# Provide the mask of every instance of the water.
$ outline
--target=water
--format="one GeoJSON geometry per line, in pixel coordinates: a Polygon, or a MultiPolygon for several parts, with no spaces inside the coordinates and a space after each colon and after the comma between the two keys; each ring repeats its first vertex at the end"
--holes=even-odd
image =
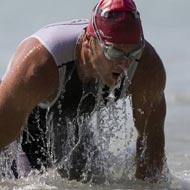
{"type": "MultiPolygon", "coordinates": [[[[152,185],[132,179],[123,180],[118,184],[112,184],[108,186],[91,186],[73,182],[69,182],[60,178],[53,169],[49,171],[40,177],[37,175],[32,174],[28,177],[17,181],[9,180],[0,183],[0,189],[13,189],[17,190],[34,189],[69,189],[73,190],[78,189],[84,190],[89,189],[121,189],[125,190],[150,189],[190,189],[190,153],[189,146],[190,142],[188,125],[190,124],[190,119],[189,115],[190,111],[190,77],[189,73],[190,67],[189,63],[190,47],[189,49],[190,40],[189,36],[190,32],[190,27],[189,22],[190,14],[189,9],[190,5],[190,1],[186,0],[176,1],[178,0],[162,0],[158,1],[146,0],[147,1],[136,0],[137,5],[141,13],[145,36],[153,45],[159,53],[165,65],[167,76],[166,96],[167,100],[167,113],[165,129],[166,137],[166,147],[167,161],[171,175],[170,183],[162,183],[156,186],[152,185]]],[[[97,1],[93,0],[89,1],[85,0],[81,2],[73,0],[67,1],[52,1],[48,0],[36,1],[27,1],[22,0],[15,2],[8,0],[1,0],[0,5],[0,22],[1,26],[0,33],[0,76],[2,76],[9,61],[15,49],[19,42],[42,26],[49,23],[77,18],[88,18],[92,8],[97,1]]],[[[113,143],[113,148],[115,148],[113,143]]]]}

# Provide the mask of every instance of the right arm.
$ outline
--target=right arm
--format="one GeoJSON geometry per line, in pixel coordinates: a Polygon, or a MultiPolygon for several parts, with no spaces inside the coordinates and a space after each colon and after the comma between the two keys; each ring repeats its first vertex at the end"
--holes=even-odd
{"type": "Polygon", "coordinates": [[[35,106],[42,102],[51,101],[56,94],[58,89],[59,73],[55,62],[53,58],[46,48],[36,39],[30,38],[22,43],[18,48],[12,60],[10,68],[3,80],[0,84],[0,149],[7,145],[16,139],[19,134],[26,119],[28,115],[32,110],[35,106]]]}

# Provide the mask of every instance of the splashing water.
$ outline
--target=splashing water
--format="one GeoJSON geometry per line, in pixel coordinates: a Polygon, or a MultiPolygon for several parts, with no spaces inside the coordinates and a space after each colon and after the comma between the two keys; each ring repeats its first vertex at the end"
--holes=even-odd
{"type": "MultiPolygon", "coordinates": [[[[99,186],[98,189],[110,189],[108,190],[124,189],[128,190],[145,189],[149,190],[154,189],[160,189],[173,190],[182,189],[187,190],[190,186],[187,182],[181,180],[173,176],[171,176],[170,182],[167,182],[155,185],[133,179],[134,169],[134,150],[133,145],[135,133],[129,122],[131,114],[128,110],[130,102],[130,97],[128,100],[122,99],[116,102],[110,100],[105,108],[100,100],[100,110],[94,110],[91,116],[85,118],[85,115],[81,115],[78,119],[80,130],[79,135],[82,140],[86,127],[93,131],[93,137],[90,142],[91,144],[96,146],[101,153],[94,161],[93,156],[93,152],[88,151],[88,156],[86,164],[86,171],[89,171],[94,163],[99,165],[105,174],[108,182],[103,185],[99,186]],[[84,128],[81,127],[87,123],[89,124],[84,128]]],[[[73,190],[77,189],[80,190],[90,189],[95,190],[97,187],[86,185],[72,181],[70,182],[60,177],[55,167],[42,174],[38,172],[31,171],[27,176],[16,181],[11,179],[12,173],[10,169],[12,160],[18,156],[14,155],[19,146],[14,143],[7,149],[3,152],[0,158],[1,168],[4,166],[3,172],[7,174],[2,176],[4,180],[1,180],[1,189],[7,190],[9,189],[18,190],[29,189],[27,190],[37,189],[41,190],[48,189],[55,189],[59,190],[63,189],[68,190],[73,190]]],[[[62,160],[65,164],[69,158],[68,156],[62,160]]],[[[68,122],[71,128],[73,123],[68,122]]],[[[72,129],[69,133],[73,134],[72,129]]],[[[73,146],[70,153],[74,150],[73,146]]],[[[59,104],[59,108],[61,111],[61,107],[59,104]]],[[[52,154],[52,160],[53,158],[53,152],[52,154]]]]}
{"type": "Polygon", "coordinates": [[[1,167],[0,176],[0,180],[3,181],[5,180],[3,179],[9,179],[13,178],[14,175],[12,170],[13,164],[14,163],[16,159],[17,145],[16,143],[12,143],[9,147],[4,148],[4,150],[0,152],[0,169],[1,167]]]}
{"type": "MultiPolygon", "coordinates": [[[[57,108],[56,117],[57,115],[56,126],[52,121],[54,116],[48,109],[47,118],[47,125],[48,129],[46,133],[48,137],[47,142],[48,152],[54,172],[53,179],[49,179],[50,171],[49,169],[47,174],[46,169],[39,179],[47,182],[41,182],[39,188],[44,187],[52,189],[58,189],[52,184],[56,183],[57,187],[60,181],[65,182],[62,178],[55,182],[58,175],[55,171],[64,169],[65,174],[61,174],[62,177],[68,177],[72,178],[72,170],[78,172],[73,163],[74,160],[81,159],[83,166],[80,168],[83,172],[79,172],[80,179],[84,181],[97,182],[103,180],[104,184],[117,183],[121,181],[126,182],[128,186],[133,182],[129,181],[134,178],[135,166],[134,162],[135,152],[134,144],[136,135],[133,124],[131,109],[131,97],[118,99],[117,101],[114,93],[115,89],[110,89],[106,104],[102,95],[103,93],[103,87],[100,83],[98,86],[95,104],[94,108],[91,113],[81,113],[82,105],[88,96],[94,93],[84,93],[80,101],[75,118],[62,117],[64,111],[62,103],[63,94],[57,104],[57,108]],[[52,185],[48,186],[47,181],[52,185]]],[[[20,144],[12,146],[0,154],[2,154],[0,162],[2,170],[2,174],[1,178],[6,180],[11,178],[13,174],[11,169],[12,163],[18,156],[18,160],[22,152],[20,149],[20,144]]],[[[19,174],[21,178],[21,183],[23,183],[26,190],[26,185],[31,178],[38,176],[41,172],[32,171],[31,168],[24,167],[19,174]],[[28,176],[24,181],[23,176],[28,176]]],[[[37,128],[41,131],[40,116],[38,110],[35,114],[37,128]]],[[[127,76],[125,81],[123,81],[124,85],[129,82],[127,76]]],[[[120,86],[122,80],[119,81],[117,88],[120,86]]],[[[20,169],[23,164],[21,163],[19,167],[20,169]]],[[[41,151],[45,151],[42,147],[41,151]]],[[[135,180],[135,184],[139,183],[135,180]]],[[[32,137],[27,140],[30,141],[32,137]]],[[[25,164],[28,161],[24,161],[25,164]]],[[[30,186],[29,189],[33,187],[30,186]]],[[[36,184],[35,187],[37,189],[36,184]]]]}
{"type": "MultiPolygon", "coordinates": [[[[82,104],[89,95],[89,93],[84,93],[79,103],[76,116],[76,118],[62,117],[64,109],[63,110],[62,101],[65,98],[63,93],[57,103],[57,113],[56,127],[54,122],[52,122],[54,116],[48,109],[46,126],[47,125],[48,129],[46,132],[47,137],[47,142],[42,142],[47,144],[49,159],[51,161],[52,167],[65,168],[67,175],[70,172],[73,166],[73,158],[79,155],[82,148],[81,154],[84,154],[82,172],[83,180],[87,179],[90,172],[91,179],[96,178],[100,178],[101,174],[105,181],[119,180],[123,176],[126,171],[128,171],[127,175],[134,170],[133,160],[131,156],[134,152],[130,146],[134,141],[134,133],[133,126],[128,126],[128,121],[131,114],[128,108],[127,102],[131,101],[128,99],[122,98],[116,101],[116,98],[114,93],[115,89],[120,87],[122,82],[124,87],[128,81],[128,76],[123,82],[122,77],[118,81],[118,83],[114,89],[110,89],[108,97],[106,99],[107,103],[106,104],[102,94],[103,94],[103,85],[99,83],[95,101],[96,102],[94,108],[91,113],[81,113],[82,104]],[[126,160],[130,160],[127,165],[126,160]]],[[[5,150],[3,153],[1,163],[4,166],[3,175],[7,180],[7,176],[13,176],[13,173],[9,174],[12,166],[12,162],[21,158],[23,153],[21,149],[22,138],[14,150],[10,149],[8,153],[5,150]],[[16,154],[13,156],[13,152],[16,154]]],[[[18,175],[22,177],[28,175],[32,169],[26,166],[28,163],[27,159],[22,158],[23,163],[18,161],[15,161],[21,170],[18,175]]],[[[40,121],[40,113],[37,108],[35,115],[35,124],[40,133],[42,132],[40,121]]],[[[27,138],[27,142],[35,140],[38,142],[38,139],[35,139],[26,128],[27,138]]],[[[126,89],[123,89],[122,93],[126,93],[126,89]]],[[[42,146],[41,152],[45,151],[42,146]]]]}
{"type": "MultiPolygon", "coordinates": [[[[130,98],[126,99],[122,98],[116,101],[116,98],[114,93],[115,89],[120,88],[122,82],[124,87],[130,82],[127,76],[126,76],[124,81],[122,76],[118,79],[118,84],[112,89],[110,89],[109,94],[106,100],[107,101],[106,106],[103,96],[103,85],[99,83],[95,97],[95,105],[91,113],[81,113],[83,102],[85,102],[89,95],[95,96],[94,94],[84,92],[78,105],[76,116],[73,118],[68,117],[67,115],[63,117],[65,107],[63,107],[62,103],[65,97],[63,93],[56,105],[57,113],[52,113],[50,109],[47,118],[47,145],[51,162],[56,167],[63,168],[67,174],[61,174],[66,177],[73,167],[73,161],[78,154],[84,154],[84,158],[77,157],[83,161],[84,161],[82,171],[83,178],[87,178],[89,171],[92,176],[99,175],[99,173],[103,173],[107,180],[108,179],[115,175],[119,170],[117,167],[117,172],[114,172],[114,167],[116,168],[117,163],[115,162],[120,159],[120,177],[125,169],[129,170],[129,164],[124,164],[131,153],[129,149],[130,145],[133,141],[134,131],[132,127],[128,125],[128,121],[131,114],[128,110],[127,102],[130,98]],[[56,114],[56,123],[52,122],[56,114]]],[[[35,115],[37,128],[40,128],[39,113],[35,115]]],[[[121,94],[123,96],[127,89],[123,87],[121,94]]],[[[68,80],[72,79],[69,75],[68,80]]]]}

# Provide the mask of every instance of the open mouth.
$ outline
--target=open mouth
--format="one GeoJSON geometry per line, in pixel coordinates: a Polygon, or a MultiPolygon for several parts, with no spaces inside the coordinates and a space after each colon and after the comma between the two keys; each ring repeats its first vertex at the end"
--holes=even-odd
{"type": "Polygon", "coordinates": [[[113,72],[112,75],[115,80],[119,80],[118,79],[120,75],[120,73],[117,73],[113,72]]]}

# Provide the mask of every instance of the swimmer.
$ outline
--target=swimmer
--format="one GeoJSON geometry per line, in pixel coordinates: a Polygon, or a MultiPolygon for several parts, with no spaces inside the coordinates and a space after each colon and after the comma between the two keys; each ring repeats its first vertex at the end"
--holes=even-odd
{"type": "MultiPolygon", "coordinates": [[[[132,100],[134,123],[138,133],[136,144],[136,170],[135,177],[142,180],[158,178],[161,174],[165,163],[165,149],[164,126],[166,111],[166,105],[164,92],[166,80],[166,74],[162,61],[153,46],[144,38],[140,15],[133,0],[100,0],[93,10],[90,20],[74,20],[67,22],[63,22],[47,25],[26,39],[19,45],[3,78],[0,85],[0,147],[1,149],[17,139],[20,134],[22,134],[22,148],[26,155],[32,168],[40,169],[42,165],[48,168],[52,165],[47,146],[47,135],[49,131],[47,127],[47,117],[51,118],[52,125],[55,125],[54,130],[55,138],[59,139],[62,136],[61,140],[55,142],[54,146],[55,158],[57,163],[69,154],[69,150],[66,143],[69,139],[68,132],[71,128],[68,124],[70,120],[74,129],[74,143],[70,146],[75,148],[70,156],[70,170],[64,165],[58,169],[62,177],[66,177],[70,179],[82,180],[83,174],[87,160],[86,149],[92,135],[88,129],[83,139],[79,139],[79,129],[75,118],[80,115],[88,115],[97,109],[97,91],[101,88],[103,94],[102,99],[105,106],[110,92],[111,92],[115,101],[130,95],[132,100]],[[27,139],[27,130],[33,136],[28,143],[27,139]],[[35,118],[36,112],[40,118],[35,118]]],[[[97,167],[89,173],[89,180],[98,171],[97,167]]],[[[90,151],[94,152],[95,158],[98,153],[96,147],[90,147],[90,151]]]]}

